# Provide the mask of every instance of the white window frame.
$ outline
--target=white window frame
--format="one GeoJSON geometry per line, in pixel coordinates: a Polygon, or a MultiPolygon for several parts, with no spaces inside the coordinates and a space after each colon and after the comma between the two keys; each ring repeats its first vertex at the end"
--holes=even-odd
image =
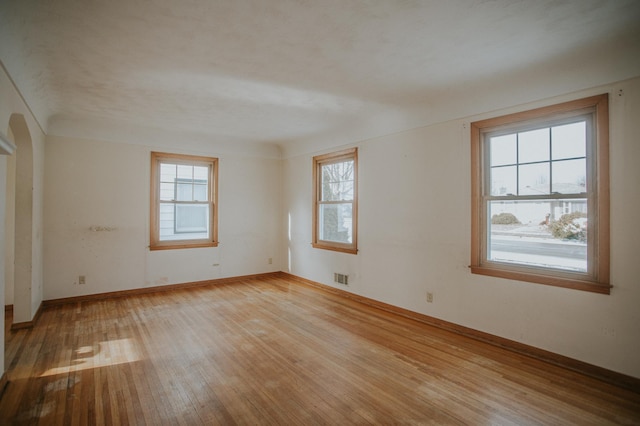
{"type": "MultiPolygon", "coordinates": [[[[205,247],[214,247],[218,246],[217,208],[218,158],[158,152],[151,152],[151,196],[150,219],[150,250],[160,250],[205,247]],[[208,186],[207,200],[200,202],[189,201],[189,205],[197,204],[209,209],[208,226],[208,234],[207,238],[160,240],[160,205],[167,201],[161,201],[160,192],[160,174],[161,164],[171,164],[195,166],[203,166],[208,168],[208,186]]],[[[182,202],[172,199],[171,203],[177,208],[182,202]]]]}
{"type": "MultiPolygon", "coordinates": [[[[475,122],[471,124],[472,219],[471,228],[471,273],[601,293],[609,295],[611,286],[609,282],[610,265],[609,256],[609,162],[608,146],[609,130],[608,95],[605,94],[536,109],[475,122]],[[488,176],[490,167],[485,139],[489,134],[502,131],[516,132],[581,115],[591,115],[593,134],[587,141],[587,190],[583,197],[587,198],[588,208],[587,269],[586,273],[566,271],[559,269],[491,261],[487,259],[487,244],[489,223],[488,212],[488,203],[497,198],[491,196],[488,176]]],[[[571,198],[565,195],[546,195],[540,199],[571,198]]],[[[502,199],[518,199],[518,197],[506,196],[502,199]]]]}

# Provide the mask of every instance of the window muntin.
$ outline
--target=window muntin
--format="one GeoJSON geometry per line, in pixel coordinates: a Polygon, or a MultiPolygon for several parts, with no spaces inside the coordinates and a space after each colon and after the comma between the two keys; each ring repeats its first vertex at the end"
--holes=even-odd
{"type": "Polygon", "coordinates": [[[313,242],[313,247],[353,253],[357,253],[357,149],[351,149],[345,151],[314,157],[314,189],[315,187],[313,242]]]}
{"type": "Polygon", "coordinates": [[[151,249],[202,247],[217,245],[216,206],[216,192],[217,158],[191,156],[152,152],[151,227],[151,249]]]}
{"type": "Polygon", "coordinates": [[[608,116],[607,94],[517,114],[472,123],[472,202],[473,206],[472,229],[472,272],[489,275],[606,293],[609,293],[608,214],[608,116]]]}

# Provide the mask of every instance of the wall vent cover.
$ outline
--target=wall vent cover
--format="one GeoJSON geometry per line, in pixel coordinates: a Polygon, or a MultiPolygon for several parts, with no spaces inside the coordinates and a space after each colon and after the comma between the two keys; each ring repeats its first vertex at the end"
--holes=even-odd
{"type": "Polygon", "coordinates": [[[338,273],[334,273],[334,282],[340,283],[341,284],[348,285],[348,275],[338,273]]]}

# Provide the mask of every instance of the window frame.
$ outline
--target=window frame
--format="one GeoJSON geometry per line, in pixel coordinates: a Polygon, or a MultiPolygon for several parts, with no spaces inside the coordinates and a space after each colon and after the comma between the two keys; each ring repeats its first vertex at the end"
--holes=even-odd
{"type": "Polygon", "coordinates": [[[184,249],[189,248],[218,247],[218,228],[217,224],[218,214],[217,191],[218,179],[218,158],[160,152],[151,152],[150,217],[150,250],[184,249]],[[208,181],[208,203],[203,205],[209,205],[209,237],[200,239],[181,239],[161,241],[159,236],[160,216],[159,211],[161,202],[160,193],[160,167],[161,163],[195,166],[207,166],[209,170],[208,181]]]}
{"type": "Polygon", "coordinates": [[[608,93],[474,122],[470,123],[471,142],[471,273],[606,294],[610,293],[611,286],[609,281],[610,269],[609,215],[609,128],[608,93]],[[583,115],[593,115],[593,142],[587,145],[587,186],[588,222],[587,273],[570,272],[558,269],[499,262],[487,260],[488,204],[490,197],[487,181],[490,165],[485,152],[485,135],[501,130],[508,130],[514,132],[523,131],[535,124],[549,123],[583,115]]]}
{"type": "Polygon", "coordinates": [[[313,191],[314,195],[313,210],[313,214],[312,247],[321,249],[330,250],[351,254],[357,254],[358,250],[357,246],[358,224],[358,151],[357,147],[343,150],[313,157],[313,191]],[[340,162],[344,160],[353,160],[354,166],[353,200],[340,200],[341,203],[351,203],[352,207],[352,243],[343,243],[320,239],[320,231],[319,210],[321,206],[327,204],[321,200],[322,194],[321,166],[340,162]]]}

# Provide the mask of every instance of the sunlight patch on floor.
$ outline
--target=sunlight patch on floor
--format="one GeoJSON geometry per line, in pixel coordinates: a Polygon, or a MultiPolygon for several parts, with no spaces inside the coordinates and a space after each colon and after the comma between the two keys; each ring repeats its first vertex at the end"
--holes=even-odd
{"type": "Polygon", "coordinates": [[[127,363],[139,361],[141,358],[135,347],[134,343],[131,339],[127,338],[95,343],[95,346],[82,346],[75,350],[70,365],[52,368],[45,371],[40,377],[50,376],[60,374],[67,374],[74,371],[105,367],[127,363]]]}

